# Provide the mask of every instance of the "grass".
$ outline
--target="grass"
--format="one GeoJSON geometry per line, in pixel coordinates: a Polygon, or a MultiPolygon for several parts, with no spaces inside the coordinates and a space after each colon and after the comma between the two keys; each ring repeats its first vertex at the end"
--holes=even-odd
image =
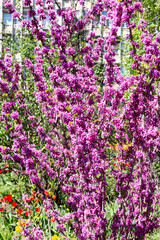
{"type": "Polygon", "coordinates": [[[158,230],[154,230],[152,234],[149,235],[148,233],[146,236],[146,240],[160,240],[160,229],[156,229],[158,230]]]}

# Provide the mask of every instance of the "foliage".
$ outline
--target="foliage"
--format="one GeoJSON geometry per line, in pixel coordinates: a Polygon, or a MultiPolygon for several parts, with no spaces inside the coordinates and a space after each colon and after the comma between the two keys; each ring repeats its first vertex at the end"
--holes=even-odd
{"type": "Polygon", "coordinates": [[[150,32],[151,33],[155,35],[158,31],[159,33],[159,27],[160,27],[159,23],[160,17],[160,2],[156,0],[152,1],[148,0],[143,0],[142,2],[142,6],[145,10],[143,16],[144,19],[147,20],[147,25],[150,32]]]}
{"type": "Polygon", "coordinates": [[[45,18],[44,4],[42,0],[36,0],[37,9],[33,8],[30,0],[25,0],[24,4],[29,9],[28,14],[31,20],[24,19],[15,7],[7,0],[5,4],[13,18],[17,17],[22,25],[23,36],[20,40],[20,44],[10,50],[6,47],[0,63],[0,104],[1,137],[0,141],[1,165],[1,178],[4,184],[9,181],[13,182],[13,177],[15,173],[19,182],[23,183],[19,193],[13,192],[13,196],[7,192],[1,199],[1,212],[5,215],[13,206],[12,215],[18,220],[14,230],[25,239],[41,240],[45,238],[54,239],[59,238],[64,240],[71,239],[89,240],[94,239],[100,240],[109,239],[143,239],[155,229],[159,229],[159,213],[156,208],[159,203],[160,195],[151,176],[151,170],[154,164],[160,143],[159,122],[159,78],[160,74],[159,55],[160,32],[153,38],[145,28],[147,23],[142,20],[138,23],[133,17],[137,14],[143,14],[140,2],[124,1],[117,1],[99,0],[92,3],[91,10],[87,9],[87,1],[80,0],[72,7],[62,9],[55,0],[58,10],[54,11],[53,0],[46,1],[50,25],[47,29],[42,23],[45,18]],[[128,42],[131,46],[130,74],[123,76],[115,62],[115,49],[118,29],[123,22],[127,22],[128,34],[128,42]],[[94,31],[90,31],[87,36],[81,37],[81,33],[85,31],[85,27],[100,14],[100,24],[104,25],[106,18],[101,12],[106,9],[108,16],[112,21],[112,27],[108,32],[105,38],[96,37],[94,31]],[[82,6],[86,11],[85,16],[75,20],[76,8],[82,6]],[[21,54],[20,62],[13,56],[16,52],[21,54]],[[57,19],[57,15],[62,18],[63,24],[59,25],[57,19]],[[105,65],[102,60],[102,53],[103,49],[105,65]]]}

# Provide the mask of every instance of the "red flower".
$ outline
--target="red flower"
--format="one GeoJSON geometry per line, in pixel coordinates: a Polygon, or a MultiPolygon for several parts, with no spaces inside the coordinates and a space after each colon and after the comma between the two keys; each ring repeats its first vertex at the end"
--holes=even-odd
{"type": "Polygon", "coordinates": [[[36,193],[36,191],[31,191],[31,192],[34,196],[36,193]]]}
{"type": "Polygon", "coordinates": [[[34,199],[33,195],[32,197],[31,195],[26,201],[28,202],[34,199]]]}
{"type": "Polygon", "coordinates": [[[5,196],[1,198],[1,200],[2,202],[6,202],[7,200],[7,196],[5,196]]]}
{"type": "Polygon", "coordinates": [[[12,196],[10,195],[5,196],[7,197],[7,201],[10,203],[12,200],[12,196]]]}
{"type": "Polygon", "coordinates": [[[39,212],[40,212],[40,207],[35,208],[36,211],[39,212]]]}
{"type": "Polygon", "coordinates": [[[2,212],[4,210],[1,206],[0,208],[0,212],[2,212]]]}
{"type": "Polygon", "coordinates": [[[114,163],[113,166],[116,166],[116,163],[114,163]]]}
{"type": "Polygon", "coordinates": [[[0,173],[4,172],[2,171],[4,170],[0,170],[0,173]]]}
{"type": "Polygon", "coordinates": [[[28,216],[31,212],[31,210],[29,210],[25,212],[25,215],[28,216]]]}
{"type": "Polygon", "coordinates": [[[17,203],[16,202],[12,202],[11,206],[16,207],[17,205],[17,203]]]}
{"type": "Polygon", "coordinates": [[[6,164],[4,168],[4,169],[8,167],[10,165],[6,164]]]}
{"type": "Polygon", "coordinates": [[[33,200],[38,201],[38,197],[37,197],[33,200]]]}
{"type": "Polygon", "coordinates": [[[17,214],[17,215],[22,213],[24,211],[20,208],[18,208],[18,210],[16,214],[17,214]]]}
{"type": "Polygon", "coordinates": [[[64,191],[64,186],[61,186],[61,190],[64,191]]]}

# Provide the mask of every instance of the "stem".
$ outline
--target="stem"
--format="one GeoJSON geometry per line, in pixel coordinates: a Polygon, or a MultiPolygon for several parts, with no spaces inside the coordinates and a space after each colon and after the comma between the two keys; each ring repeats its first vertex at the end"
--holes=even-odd
{"type": "Polygon", "coordinates": [[[51,240],[51,231],[50,227],[49,218],[48,219],[48,223],[49,235],[50,240],[51,240]]]}

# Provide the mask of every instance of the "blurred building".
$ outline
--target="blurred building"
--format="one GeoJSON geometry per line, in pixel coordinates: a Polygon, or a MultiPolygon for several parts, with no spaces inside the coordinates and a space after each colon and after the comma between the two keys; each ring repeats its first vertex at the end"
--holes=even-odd
{"type": "MultiPolygon", "coordinates": [[[[8,9],[5,8],[3,4],[3,0],[0,0],[0,51],[1,53],[3,51],[3,47],[2,42],[3,37],[8,35],[12,37],[14,39],[15,35],[18,30],[21,30],[21,26],[17,19],[16,18],[12,18],[11,14],[8,13],[8,9]]],[[[106,16],[105,24],[106,25],[102,27],[99,23],[100,19],[100,15],[96,16],[95,20],[92,20],[92,23],[87,25],[83,33],[84,34],[86,35],[89,30],[94,30],[96,34],[96,36],[104,37],[107,33],[112,25],[109,18],[107,18],[107,11],[103,11],[102,14],[106,16]]],[[[115,45],[115,54],[116,62],[121,66],[122,55],[123,51],[123,44],[124,43],[120,42],[120,37],[125,35],[127,33],[127,29],[124,23],[118,30],[117,45],[116,47],[115,45]]],[[[11,0],[14,5],[16,1],[17,3],[16,7],[18,7],[23,16],[24,19],[29,19],[28,14],[27,16],[28,7],[27,7],[23,5],[23,0],[15,1],[17,0],[11,0]]],[[[76,2],[75,0],[57,0],[58,3],[60,7],[65,8],[69,6],[70,6],[76,2]]],[[[76,15],[77,19],[86,14],[85,10],[83,9],[81,5],[77,5],[76,11],[77,13],[76,15]]],[[[48,14],[47,16],[47,11],[46,9],[46,14],[47,18],[43,21],[43,23],[46,27],[50,25],[48,14]]],[[[89,10],[92,6],[92,5],[91,1],[87,1],[87,7],[89,10]]],[[[57,16],[58,23],[61,25],[62,21],[61,17],[57,16]]],[[[35,9],[35,0],[31,0],[34,7],[35,9]]],[[[55,9],[57,9],[57,7],[55,4],[55,9]]]]}

